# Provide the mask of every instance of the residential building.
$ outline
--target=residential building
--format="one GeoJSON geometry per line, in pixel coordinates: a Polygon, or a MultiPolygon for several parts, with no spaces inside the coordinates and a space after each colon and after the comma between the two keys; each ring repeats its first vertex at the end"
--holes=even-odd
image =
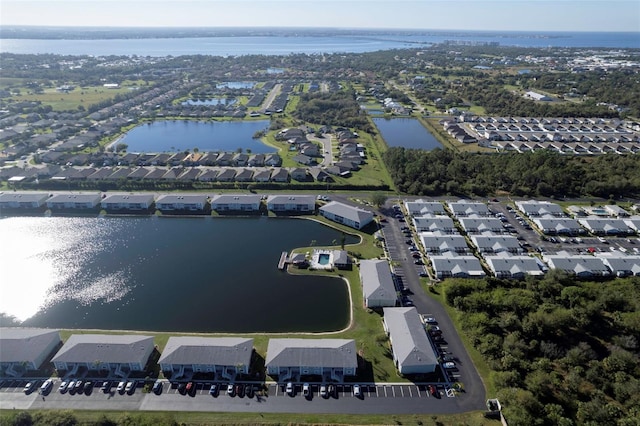
{"type": "Polygon", "coordinates": [[[75,194],[59,193],[52,196],[46,200],[46,204],[49,209],[93,209],[99,207],[101,200],[101,193],[85,194],[75,194]]]}
{"type": "Polygon", "coordinates": [[[530,201],[516,201],[515,204],[518,209],[519,210],[530,218],[551,216],[556,217],[563,217],[565,214],[561,206],[557,204],[545,201],[528,200],[530,201]]]}
{"type": "Polygon", "coordinates": [[[154,349],[153,336],[133,335],[86,334],[72,334],[52,359],[53,364],[58,372],[64,371],[64,375],[74,375],[86,370],[95,371],[105,371],[114,376],[127,377],[129,373],[136,371],[144,371],[150,356],[154,349]]]}
{"type": "Polygon", "coordinates": [[[394,363],[401,375],[433,373],[438,365],[437,356],[428,338],[425,328],[415,307],[398,307],[396,308],[384,308],[383,326],[390,339],[394,363]]]}
{"type": "Polygon", "coordinates": [[[397,294],[388,261],[386,260],[360,260],[360,279],[362,284],[363,290],[364,305],[368,308],[381,307],[391,307],[396,306],[397,300],[397,294]]]}
{"type": "Polygon", "coordinates": [[[559,235],[577,235],[585,233],[585,231],[575,219],[566,217],[537,217],[532,220],[536,227],[544,234],[559,235]]]}
{"type": "Polygon", "coordinates": [[[414,217],[412,220],[417,232],[433,232],[438,231],[444,234],[450,234],[457,233],[453,220],[447,216],[420,216],[418,217],[414,217]]]}
{"type": "Polygon", "coordinates": [[[490,216],[491,214],[488,209],[487,205],[483,203],[462,200],[460,201],[451,201],[447,202],[447,205],[453,214],[457,217],[462,217],[474,215],[477,216],[490,216]]]}
{"type": "Polygon", "coordinates": [[[49,194],[45,193],[19,192],[8,192],[4,193],[0,193],[0,209],[33,209],[43,207],[46,201],[49,197],[49,194]]]}
{"type": "Polygon", "coordinates": [[[203,211],[208,202],[208,198],[206,195],[196,194],[169,194],[159,196],[156,201],[156,209],[163,211],[203,211]]]}
{"type": "Polygon", "coordinates": [[[558,269],[575,276],[579,278],[586,278],[608,276],[612,274],[608,267],[604,264],[603,259],[589,255],[570,255],[567,253],[562,254],[552,255],[543,255],[543,259],[551,269],[558,269]]]}
{"type": "Polygon", "coordinates": [[[461,227],[469,234],[477,234],[490,233],[499,234],[503,233],[505,229],[502,223],[498,218],[492,217],[463,217],[459,219],[461,227]]]}
{"type": "Polygon", "coordinates": [[[631,276],[640,276],[640,256],[616,255],[612,256],[603,256],[602,259],[603,263],[618,277],[631,276]]]}
{"type": "Polygon", "coordinates": [[[286,211],[299,212],[311,212],[315,211],[316,200],[313,195],[270,195],[267,199],[267,206],[268,210],[278,212],[286,211]]]}
{"type": "Polygon", "coordinates": [[[215,374],[216,379],[234,381],[238,374],[248,374],[253,350],[253,339],[236,337],[215,337],[179,336],[169,338],[158,363],[164,375],[174,380],[183,377],[190,377],[195,373],[211,373],[215,374]]]}
{"type": "Polygon", "coordinates": [[[440,279],[451,277],[458,278],[481,278],[486,275],[479,261],[476,257],[469,255],[460,256],[444,255],[439,255],[437,256],[429,256],[435,275],[440,279]]]}
{"type": "Polygon", "coordinates": [[[541,268],[539,261],[532,257],[523,255],[524,256],[485,256],[484,258],[493,274],[498,278],[521,279],[525,278],[527,275],[540,276],[544,274],[544,272],[541,268]]]}
{"type": "Polygon", "coordinates": [[[622,235],[635,233],[635,231],[628,226],[623,219],[616,218],[591,217],[581,218],[576,221],[593,234],[602,235],[622,235]]]}
{"type": "Polygon", "coordinates": [[[216,211],[246,211],[250,212],[260,210],[261,196],[252,194],[243,195],[225,194],[213,196],[211,200],[211,208],[216,211]]]}
{"type": "Polygon", "coordinates": [[[145,210],[150,209],[154,202],[154,198],[153,194],[113,194],[105,197],[101,202],[101,207],[106,210],[145,210]]]}
{"type": "Polygon", "coordinates": [[[27,372],[39,370],[43,364],[61,345],[62,341],[58,330],[30,328],[0,328],[0,376],[18,377],[27,372]]]}
{"type": "Polygon", "coordinates": [[[407,201],[404,203],[406,208],[410,215],[415,217],[426,216],[446,216],[447,214],[442,203],[435,201],[430,202],[422,200],[416,200],[414,201],[407,201]]]}
{"type": "Polygon", "coordinates": [[[293,381],[299,381],[301,375],[317,375],[322,376],[322,381],[330,381],[343,382],[346,376],[354,376],[358,365],[355,341],[350,339],[307,339],[285,338],[270,338],[268,345],[265,363],[267,374],[278,377],[278,382],[293,381]]]}
{"type": "Polygon", "coordinates": [[[319,208],[320,215],[325,217],[330,220],[357,229],[361,229],[373,221],[373,213],[367,210],[334,201],[332,201],[319,208]]]}
{"type": "Polygon", "coordinates": [[[514,254],[523,253],[524,251],[516,237],[508,235],[471,235],[470,239],[478,249],[480,253],[512,253],[514,254]]]}
{"type": "Polygon", "coordinates": [[[453,253],[462,254],[471,252],[464,237],[458,234],[450,235],[445,235],[437,233],[423,233],[418,236],[427,253],[441,254],[446,252],[453,253]]]}

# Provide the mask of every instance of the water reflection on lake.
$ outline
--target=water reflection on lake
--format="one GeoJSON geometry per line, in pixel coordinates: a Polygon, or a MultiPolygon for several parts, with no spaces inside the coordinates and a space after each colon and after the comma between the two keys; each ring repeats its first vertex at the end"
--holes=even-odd
{"type": "MultiPolygon", "coordinates": [[[[349,320],[349,304],[347,286],[341,279],[316,276],[293,276],[278,270],[277,263],[281,252],[313,244],[330,245],[341,239],[340,232],[316,222],[298,219],[239,218],[67,218],[12,217],[0,219],[0,239],[12,244],[0,244],[0,311],[24,320],[22,325],[37,327],[114,329],[196,332],[250,332],[325,331],[341,329],[349,320]]],[[[355,242],[355,237],[347,236],[347,244],[355,242]]]]}
{"type": "Polygon", "coordinates": [[[442,148],[442,144],[415,118],[373,118],[374,123],[388,146],[393,147],[415,148],[427,150],[442,148]]]}

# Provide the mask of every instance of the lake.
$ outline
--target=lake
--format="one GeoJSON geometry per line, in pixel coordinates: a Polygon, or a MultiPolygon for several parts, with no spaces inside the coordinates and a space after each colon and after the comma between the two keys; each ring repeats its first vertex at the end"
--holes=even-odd
{"type": "Polygon", "coordinates": [[[427,150],[442,148],[442,144],[415,118],[372,118],[381,135],[389,147],[394,147],[415,148],[427,150]]]}
{"type": "MultiPolygon", "coordinates": [[[[317,222],[301,219],[247,218],[71,217],[9,217],[0,219],[0,240],[13,243],[0,245],[0,311],[23,320],[21,326],[59,328],[83,328],[186,332],[246,332],[333,331],[348,325],[350,307],[347,287],[343,279],[328,277],[290,275],[277,269],[280,252],[303,246],[339,244],[341,233],[317,222]]],[[[347,236],[346,244],[357,242],[355,237],[347,236]]]]}
{"type": "Polygon", "coordinates": [[[127,144],[127,151],[136,153],[149,152],[180,152],[197,148],[202,152],[222,151],[234,152],[241,147],[245,152],[250,149],[252,154],[277,152],[275,148],[266,145],[258,139],[253,139],[254,133],[268,128],[269,120],[245,121],[234,121],[206,122],[186,120],[162,120],[147,124],[139,125],[128,132],[117,142],[127,144]]]}

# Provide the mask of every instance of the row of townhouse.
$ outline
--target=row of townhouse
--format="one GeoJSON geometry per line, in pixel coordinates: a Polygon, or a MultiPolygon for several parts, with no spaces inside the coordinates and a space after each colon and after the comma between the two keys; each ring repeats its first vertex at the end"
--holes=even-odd
{"type": "MultiPolygon", "coordinates": [[[[18,377],[30,371],[36,371],[44,367],[50,360],[60,377],[108,376],[124,378],[154,369],[152,353],[158,350],[151,335],[74,334],[63,344],[58,330],[18,328],[1,328],[0,333],[0,375],[18,377]]],[[[174,380],[188,379],[197,373],[207,373],[219,380],[233,381],[240,375],[259,372],[249,372],[256,353],[252,338],[232,337],[173,336],[169,338],[157,362],[164,375],[174,380]]],[[[282,381],[298,378],[302,375],[320,375],[322,380],[341,382],[348,376],[354,376],[357,371],[358,361],[355,341],[350,339],[300,339],[274,338],[269,340],[265,364],[266,373],[282,381]]]]}
{"type": "Polygon", "coordinates": [[[599,154],[614,153],[621,154],[636,153],[640,152],[640,141],[636,143],[622,142],[618,143],[614,142],[609,142],[602,144],[597,144],[585,142],[541,141],[494,141],[491,146],[503,151],[530,152],[545,150],[567,154],[599,154]]]}

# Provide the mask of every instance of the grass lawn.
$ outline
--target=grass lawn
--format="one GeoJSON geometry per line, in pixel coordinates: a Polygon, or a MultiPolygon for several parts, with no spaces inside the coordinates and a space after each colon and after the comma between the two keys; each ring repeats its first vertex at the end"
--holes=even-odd
{"type": "Polygon", "coordinates": [[[21,88],[21,95],[13,95],[10,99],[13,101],[40,101],[44,105],[50,105],[54,111],[75,111],[80,106],[87,108],[94,104],[111,99],[118,94],[126,93],[130,93],[132,87],[122,86],[116,89],[108,89],[101,86],[92,86],[88,87],[77,87],[72,91],[68,93],[60,93],[54,88],[46,88],[43,93],[38,94],[30,92],[28,88],[21,88]]]}

